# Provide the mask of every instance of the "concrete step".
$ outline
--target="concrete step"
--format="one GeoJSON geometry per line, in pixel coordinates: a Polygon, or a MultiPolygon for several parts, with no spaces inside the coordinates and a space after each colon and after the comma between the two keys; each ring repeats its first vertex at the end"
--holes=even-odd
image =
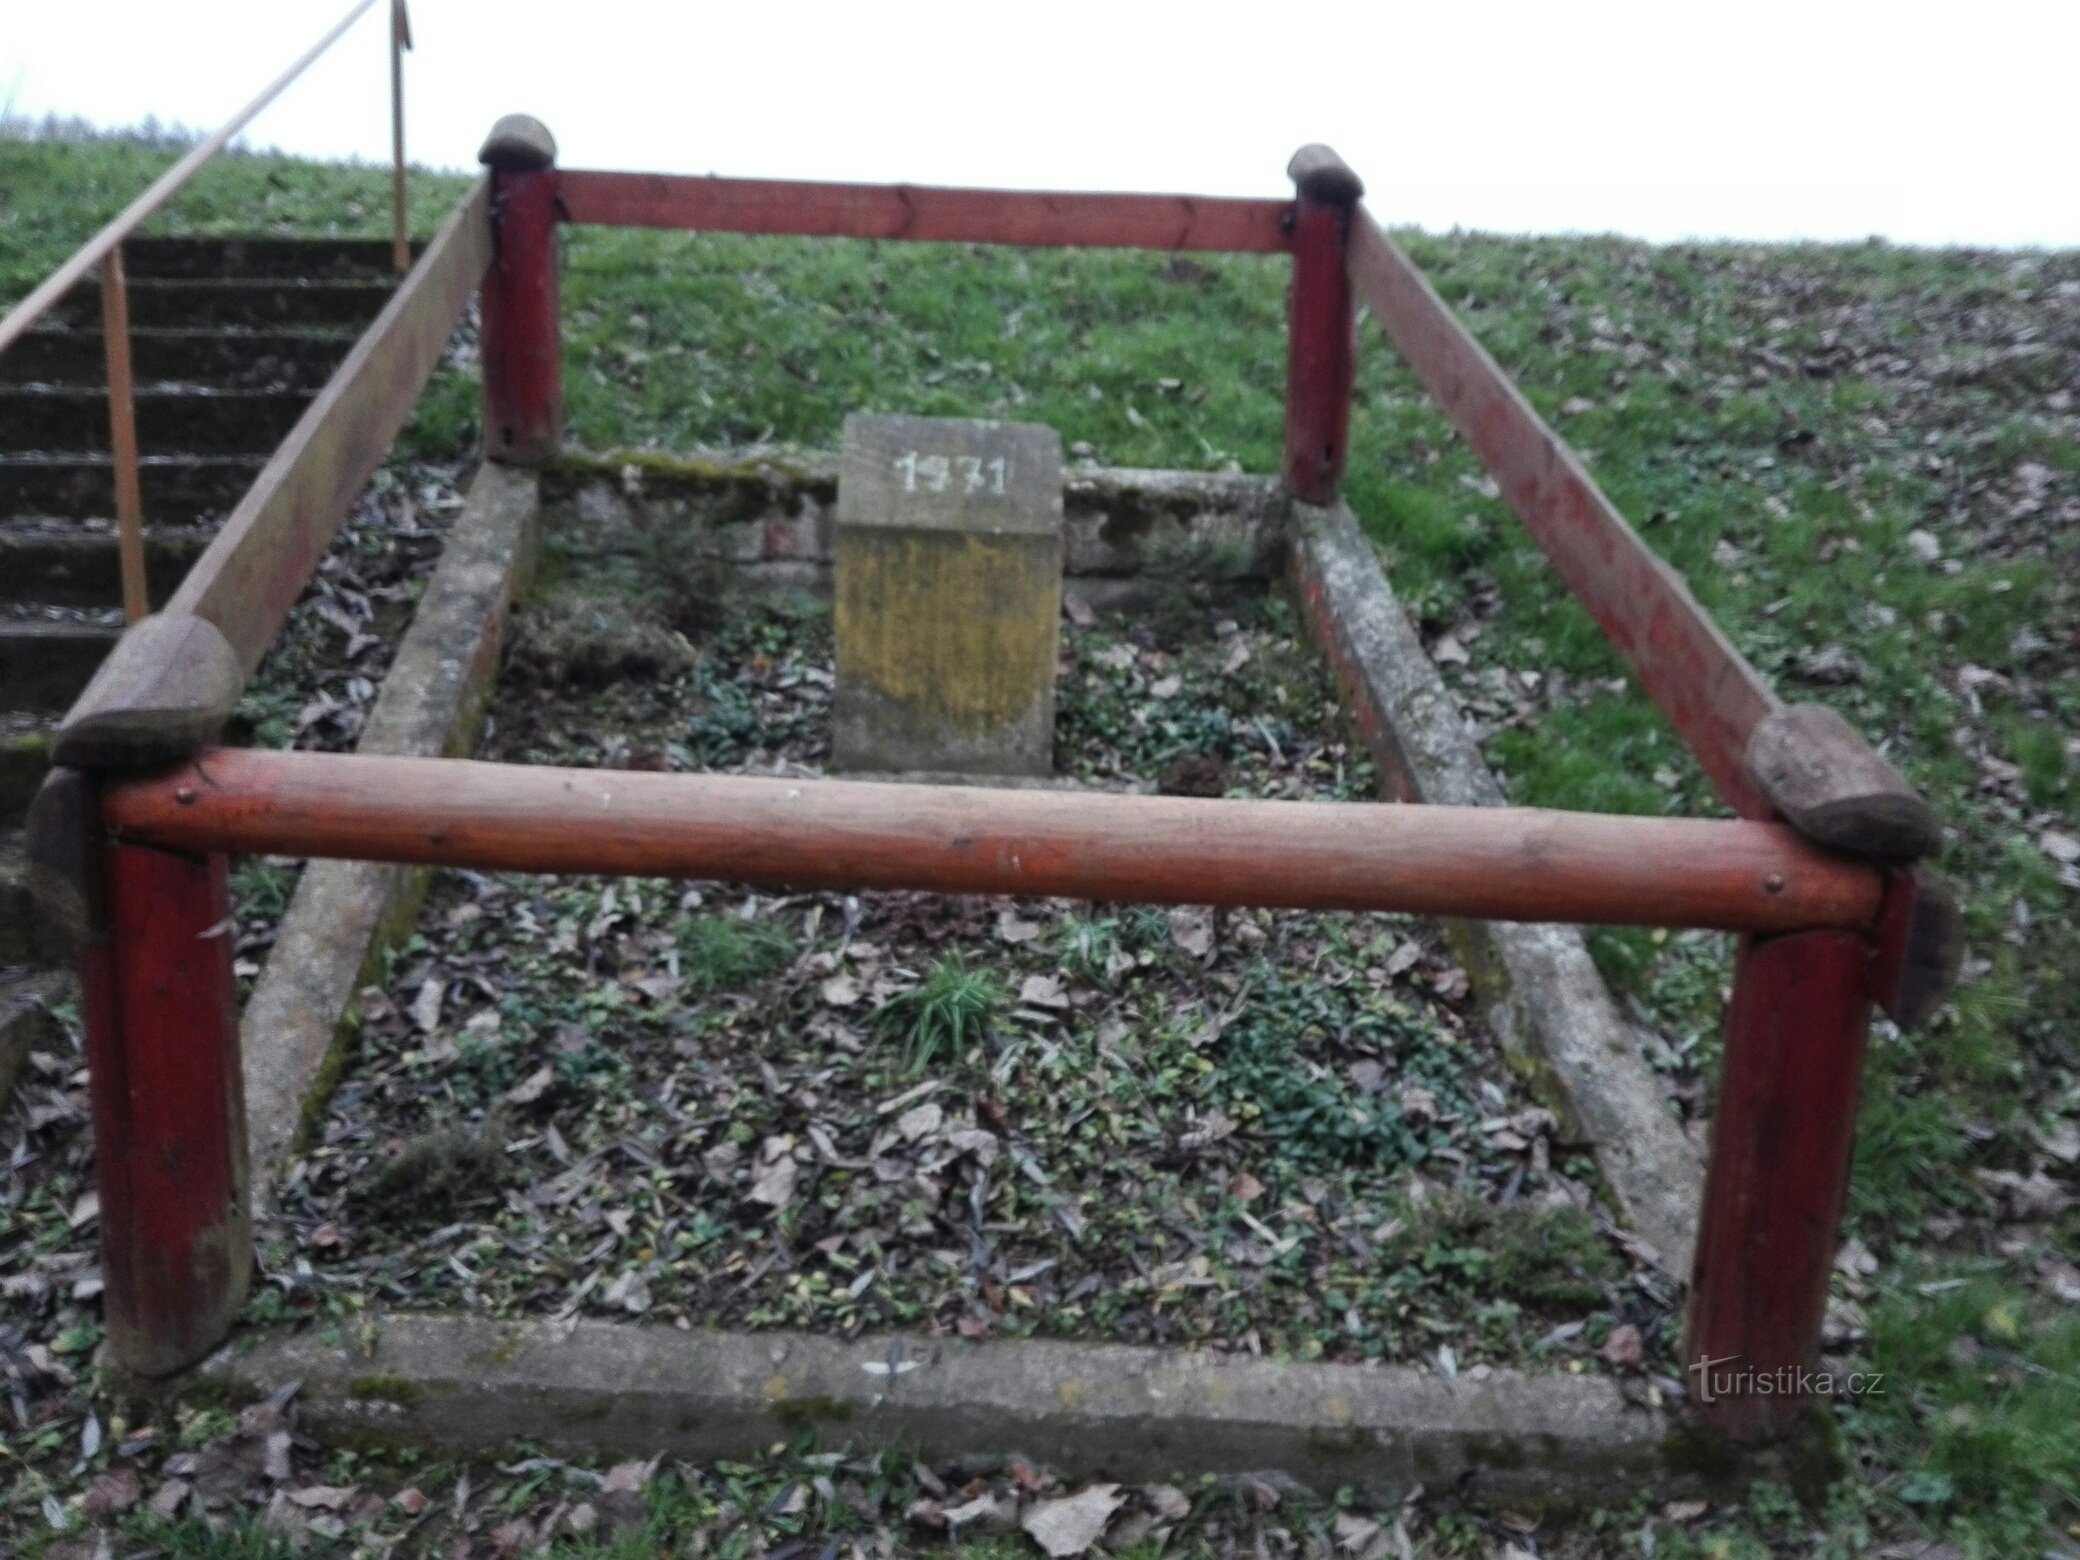
{"type": "Polygon", "coordinates": [[[54,1010],[74,997],[75,989],[70,975],[64,971],[46,970],[0,978],[0,1110],[4,1110],[26,1067],[32,1050],[66,1056],[71,1051],[54,1010]]]}
{"type": "MultiPolygon", "coordinates": [[[[133,327],[193,327],[207,325],[269,327],[296,325],[309,327],[364,326],[381,310],[394,289],[391,282],[367,279],[321,280],[238,278],[224,280],[132,278],[128,285],[130,316],[133,327]]],[[[96,323],[101,318],[98,281],[88,281],[71,291],[46,317],[74,327],[96,323]]]]}
{"type": "Polygon", "coordinates": [[[124,264],[131,278],[285,277],[394,279],[391,243],[388,239],[303,238],[235,235],[131,238],[124,246],[124,264]]]}
{"type": "MultiPolygon", "coordinates": [[[[140,389],[134,396],[138,443],[144,451],[271,454],[312,400],[309,394],[260,390],[185,389],[172,391],[140,389]]],[[[0,436],[15,451],[100,452],[110,448],[108,400],[104,390],[39,386],[0,387],[0,436]]]]}
{"type": "MultiPolygon", "coordinates": [[[[40,525],[0,525],[0,604],[42,604],[71,607],[107,607],[121,601],[120,563],[113,529],[59,523],[40,525]]],[[[147,528],[144,538],[148,589],[154,607],[165,601],[206,546],[212,533],[206,529],[147,528]]]]}
{"type": "Polygon", "coordinates": [[[61,713],[72,704],[121,634],[120,623],[33,618],[0,618],[0,711],[61,713]]]}
{"type": "MultiPolygon", "coordinates": [[[[133,377],[141,390],[157,385],[202,385],[229,389],[313,391],[322,386],[356,339],[352,330],[215,330],[162,327],[132,330],[133,377]]],[[[97,323],[83,326],[42,326],[27,333],[0,357],[0,384],[54,384],[101,390],[106,384],[102,335],[97,323]]]]}
{"type": "MultiPolygon", "coordinates": [[[[145,455],[139,462],[144,513],[149,523],[186,524],[220,519],[243,495],[266,461],[258,455],[145,455]]],[[[109,516],[114,513],[112,466],[108,456],[83,454],[21,455],[0,452],[0,514],[75,517],[109,516]]]]}
{"type": "Polygon", "coordinates": [[[21,832],[17,829],[0,833],[0,970],[57,965],[66,957],[62,944],[37,910],[28,889],[21,832]]]}
{"type": "Polygon", "coordinates": [[[0,715],[0,830],[21,827],[28,805],[48,769],[54,722],[52,716],[0,715]]]}

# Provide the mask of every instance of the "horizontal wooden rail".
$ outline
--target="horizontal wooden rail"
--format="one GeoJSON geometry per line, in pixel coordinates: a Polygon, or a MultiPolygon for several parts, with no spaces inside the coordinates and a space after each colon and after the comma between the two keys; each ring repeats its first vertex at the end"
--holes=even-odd
{"type": "Polygon", "coordinates": [[[1786,827],[1752,822],[1632,817],[1511,809],[1227,800],[529,767],[459,761],[217,748],[165,774],[107,784],[102,818],[118,840],[189,853],[230,852],[408,862],[485,870],[673,876],[773,885],[1052,896],[1108,901],[1387,911],[1468,918],[1703,927],[1755,932],[1872,925],[1881,905],[1882,873],[1812,847],[1786,827]]]}
{"type": "Polygon", "coordinates": [[[1693,598],[1682,578],[1642,542],[1583,467],[1381,227],[1362,207],[1351,233],[1349,260],[1356,292],[1499,484],[1503,496],[1684,739],[1728,805],[1743,816],[1768,817],[1772,809],[1745,773],[1742,761],[1750,734],[1780,701],[1693,598]]]}
{"type": "Polygon", "coordinates": [[[1110,247],[1263,253],[1285,252],[1291,201],[1154,194],[1048,192],[764,180],[609,171],[563,170],[558,183],[565,217],[571,223],[758,234],[987,243],[1047,247],[1110,247]]]}

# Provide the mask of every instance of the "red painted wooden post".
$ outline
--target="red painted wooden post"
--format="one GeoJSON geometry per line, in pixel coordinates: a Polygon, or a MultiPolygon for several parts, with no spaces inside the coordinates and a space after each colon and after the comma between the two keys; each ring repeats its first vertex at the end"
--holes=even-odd
{"type": "Polygon", "coordinates": [[[87,1034],[107,1333],[119,1362],[142,1375],[165,1375],[202,1357],[223,1339],[247,1295],[252,1259],[244,1107],[225,857],[182,856],[147,847],[111,845],[102,854],[103,919],[79,951],[83,1014],[87,1034]]]}
{"type": "Polygon", "coordinates": [[[1349,414],[1355,371],[1355,318],[1345,254],[1353,207],[1364,191],[1356,175],[1326,146],[1310,145],[1296,153],[1288,169],[1298,191],[1293,215],[1284,481],[1291,495],[1309,504],[1328,505],[1338,497],[1346,462],[1349,414]]]}
{"type": "Polygon", "coordinates": [[[486,454],[495,461],[537,465],[553,457],[560,443],[562,424],[561,354],[556,234],[558,202],[554,139],[543,125],[523,114],[500,119],[480,151],[480,160],[492,170],[493,258],[482,285],[481,302],[486,454]]]}
{"type": "Polygon", "coordinates": [[[1705,1422],[1738,1440],[1760,1440],[1791,1428],[1811,1387],[1848,1180],[1869,1013],[1867,974],[1871,947],[1859,932],[1818,930],[1748,939],[1740,949],[1726,1022],[1722,1072],[1691,1291],[1685,1347],[1688,1387],[1705,1422]]]}

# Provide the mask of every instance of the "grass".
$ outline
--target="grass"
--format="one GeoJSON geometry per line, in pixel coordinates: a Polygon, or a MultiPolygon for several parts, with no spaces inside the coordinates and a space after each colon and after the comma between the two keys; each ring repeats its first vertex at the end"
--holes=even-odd
{"type": "Polygon", "coordinates": [[[971,967],[956,955],[936,961],[919,986],[892,999],[875,1013],[877,1026],[885,1036],[901,1038],[905,1047],[905,1066],[914,1076],[961,1055],[969,1045],[987,1037],[1006,1010],[1011,994],[992,970],[971,967]]]}
{"type": "MultiPolygon", "coordinates": [[[[2072,505],[2080,462],[2071,335],[2080,258],[1850,247],[1648,246],[1617,240],[1408,235],[1412,255],[1743,651],[1781,688],[1833,704],[1880,743],[1951,824],[1940,866],[1964,894],[1974,964],[1961,997],[1924,1033],[1873,1038],[1848,1227],[1879,1265],[1837,1297],[1865,1318],[1838,1347],[1896,1385],[1840,1416],[1859,1474],[1836,1488],[1818,1542],[1768,1494],[1702,1530],[1659,1527],[1656,1554],[1746,1554],[1782,1544],[1847,1554],[1871,1533],[1932,1533],[1977,1556],[2066,1545],[2080,1514],[2080,1417],[2074,1312],[2046,1294],[2038,1265],[2080,1244],[2071,1212],[2005,1225],[1979,1172],[2043,1167],[2042,1134],[2073,1119],[2080,1066],[2080,930],[2071,875],[2039,844],[2047,830],[2073,834],[2080,724],[2072,505]],[[1806,681],[1807,657],[1834,644],[1852,653],[1851,681],[1806,681]]],[[[670,450],[751,442],[827,449],[850,409],[1013,417],[1056,425],[1072,452],[1119,464],[1276,470],[1283,375],[1282,264],[578,230],[568,235],[564,288],[569,432],[584,445],[670,450]]],[[[1489,490],[1434,408],[1369,330],[1353,419],[1349,499],[1426,629],[1477,628],[1460,688],[1478,698],[1499,678],[1566,688],[1532,715],[1482,716],[1489,754],[1518,802],[1638,813],[1715,811],[1702,777],[1489,490]]],[[[0,296],[17,296],[171,158],[163,149],[0,141],[0,296]]],[[[220,161],[161,223],[168,230],[279,228],[380,234],[383,172],[253,156],[220,161]]],[[[1718,939],[1607,932],[1593,942],[1607,975],[1674,1052],[1711,1063],[1726,963],[1718,939]]],[[[425,447],[462,447],[475,435],[469,386],[437,383],[409,436],[425,447]]],[[[990,1007],[974,994],[906,1020],[912,1046],[963,1044],[990,1007]]],[[[425,232],[461,185],[415,178],[415,221],[425,232]]],[[[1636,1549],[1638,1514],[1606,1513],[1583,1529],[1636,1549]]],[[[1064,959],[1108,959],[1114,932],[1075,931],[1064,959]]],[[[723,729],[750,716],[719,696],[706,717],[723,729]]],[[[1303,1128],[1323,1118],[1302,1092],[1283,1106],[1303,1128]]]]}
{"type": "Polygon", "coordinates": [[[795,953],[792,938],[781,926],[736,917],[708,914],[692,918],[679,933],[682,975],[694,990],[705,993],[733,990],[785,966],[795,953]]]}

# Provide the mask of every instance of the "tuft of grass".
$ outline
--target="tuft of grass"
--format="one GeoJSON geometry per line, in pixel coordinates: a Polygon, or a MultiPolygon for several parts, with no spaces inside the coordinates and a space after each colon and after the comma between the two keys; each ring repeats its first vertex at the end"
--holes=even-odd
{"type": "Polygon", "coordinates": [[[736,989],[781,969],[792,959],[795,950],[792,936],[785,927],[771,922],[751,921],[739,916],[704,914],[690,918],[678,934],[681,976],[696,992],[711,993],[736,989]]]}
{"type": "Polygon", "coordinates": [[[1109,917],[1099,918],[1070,914],[1063,917],[1057,930],[1057,954],[1063,972],[1073,978],[1099,985],[1109,984],[1115,960],[1124,954],[1117,921],[1109,917]]]}
{"type": "Polygon", "coordinates": [[[2058,725],[2011,717],[2006,726],[2009,746],[2030,798],[2039,807],[2070,808],[2074,801],[2075,764],[2067,749],[2068,733],[2058,725]]]}
{"type": "Polygon", "coordinates": [[[1462,1191],[1451,1191],[1408,1207],[1402,1227],[1387,1248],[1391,1259],[1411,1264],[1441,1283],[1480,1283],[1486,1290],[1535,1309],[1566,1310],[1596,1305],[1624,1274],[1624,1266],[1586,1213],[1571,1206],[1543,1207],[1524,1201],[1501,1205],[1462,1191]]]}
{"type": "Polygon", "coordinates": [[[505,1174],[506,1124],[496,1113],[479,1122],[440,1127],[411,1138],[366,1168],[353,1200],[363,1217],[415,1223],[443,1219],[495,1197],[505,1174]]]}
{"type": "Polygon", "coordinates": [[[988,1035],[1009,1004],[1010,992],[993,971],[969,967],[959,956],[950,956],[935,963],[920,986],[894,998],[878,1010],[874,1018],[884,1034],[900,1036],[905,1044],[905,1067],[915,1075],[942,1059],[956,1060],[967,1045],[988,1035]]]}
{"type": "Polygon", "coordinates": [[[546,689],[607,687],[632,681],[665,679],[684,674],[694,663],[694,652],[683,636],[638,605],[605,593],[569,591],[549,594],[516,616],[506,657],[506,674],[525,685],[546,689]]]}

